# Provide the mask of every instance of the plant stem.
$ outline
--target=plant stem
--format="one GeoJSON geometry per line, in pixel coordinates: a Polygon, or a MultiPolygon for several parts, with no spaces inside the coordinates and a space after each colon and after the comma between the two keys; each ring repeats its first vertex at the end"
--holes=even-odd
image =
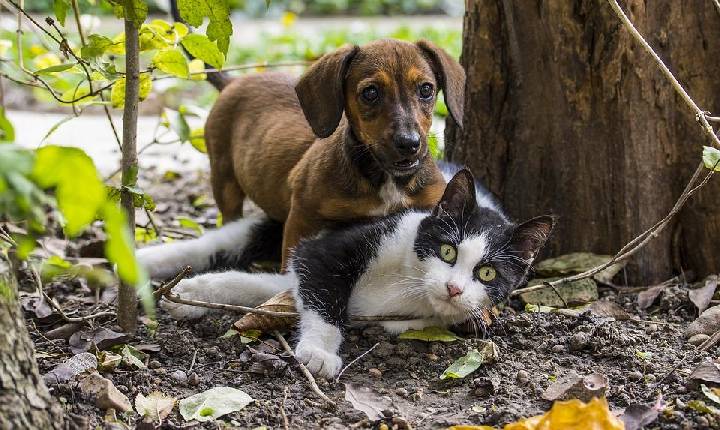
{"type": "MultiPolygon", "coordinates": [[[[130,19],[126,18],[124,22],[125,33],[126,71],[125,102],[123,116],[122,174],[122,184],[128,187],[136,186],[138,166],[136,142],[137,134],[138,106],[139,100],[139,36],[138,27],[135,22],[130,19]]],[[[128,334],[133,334],[137,327],[137,295],[134,286],[123,282],[119,289],[117,314],[120,327],[128,334]]],[[[129,229],[133,233],[135,224],[133,195],[123,187],[121,191],[121,204],[126,214],[129,229]]]]}

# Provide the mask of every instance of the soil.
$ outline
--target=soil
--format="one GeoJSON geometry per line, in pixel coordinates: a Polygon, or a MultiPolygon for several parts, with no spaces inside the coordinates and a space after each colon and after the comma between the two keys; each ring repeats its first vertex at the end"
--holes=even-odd
{"type": "MultiPolygon", "coordinates": [[[[552,403],[541,398],[548,385],[574,371],[582,375],[597,373],[607,376],[610,385],[606,395],[612,410],[618,411],[633,404],[653,404],[661,392],[667,408],[648,428],[675,429],[719,427],[716,416],[700,413],[686,406],[693,398],[708,401],[697,387],[689,388],[686,375],[711,355],[687,343],[681,332],[696,316],[685,285],[669,286],[649,312],[638,310],[636,293],[624,294],[622,289],[604,288],[602,299],[615,301],[640,321],[620,321],[588,315],[572,316],[550,313],[527,313],[518,302],[505,307],[485,335],[499,347],[499,361],[484,366],[463,379],[439,380],[439,376],[447,366],[481,341],[470,336],[452,343],[399,340],[376,327],[350,328],[341,352],[345,364],[379,344],[345,371],[338,383],[318,381],[320,388],[339,404],[336,410],[327,406],[312,392],[294,360],[284,353],[273,336],[263,334],[259,343],[243,344],[238,336],[221,338],[238,316],[217,314],[192,323],[173,321],[159,308],[159,325],[154,333],[144,325],[129,343],[159,345],[158,352],[149,352],[144,370],[121,367],[105,374],[133,403],[136,395],[158,391],[180,399],[216,386],[232,386],[246,392],[256,400],[242,411],[223,416],[218,422],[186,423],[175,408],[161,428],[187,428],[254,427],[283,428],[282,409],[288,417],[290,428],[360,428],[380,426],[344,400],[345,383],[371,388],[392,405],[386,412],[384,422],[391,427],[442,428],[456,424],[483,424],[499,426],[520,418],[547,412],[552,403]],[[253,352],[263,352],[278,355],[280,365],[260,367],[253,352]]],[[[175,237],[192,236],[194,231],[180,227],[177,216],[186,216],[211,229],[218,213],[212,203],[206,173],[187,173],[171,180],[163,179],[163,172],[145,172],[141,185],[155,200],[154,223],[167,234],[175,237]]],[[[27,311],[29,327],[37,349],[40,371],[44,373],[73,355],[66,339],[48,340],[46,332],[63,324],[57,317],[39,318],[27,311]]],[[[99,409],[72,382],[53,386],[52,393],[61,402],[75,426],[117,428],[105,422],[106,411],[99,409]]],[[[80,281],[53,282],[45,288],[69,312],[84,314],[111,307],[112,290],[105,291],[96,305],[94,292],[80,281]]],[[[67,254],[91,256],[98,243],[94,233],[79,242],[67,244],[67,254]]],[[[118,414],[118,419],[132,427],[137,424],[137,413],[118,414]]],[[[113,319],[100,319],[92,324],[113,329],[113,319]]],[[[139,212],[138,222],[143,226],[150,220],[139,212]]],[[[293,332],[285,335],[292,342],[293,332]]]]}

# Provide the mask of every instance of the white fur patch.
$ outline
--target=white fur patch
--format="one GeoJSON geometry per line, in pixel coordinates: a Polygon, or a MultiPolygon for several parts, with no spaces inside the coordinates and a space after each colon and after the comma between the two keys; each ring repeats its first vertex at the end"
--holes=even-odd
{"type": "Polygon", "coordinates": [[[342,335],[338,327],[328,323],[314,310],[304,309],[299,301],[297,308],[301,310],[299,327],[300,337],[295,349],[296,358],[305,365],[314,374],[329,379],[337,375],[341,371],[342,361],[338,354],[339,349],[342,342],[342,335]]]}
{"type": "MultiPolygon", "coordinates": [[[[261,304],[276,294],[289,289],[294,289],[297,285],[297,279],[293,271],[285,274],[259,273],[250,273],[234,271],[227,272],[203,274],[189,279],[182,280],[173,290],[180,298],[234,305],[240,305],[254,307],[261,304]]],[[[161,307],[168,311],[173,318],[183,320],[197,319],[212,311],[207,308],[188,305],[162,300],[161,307]]]]}
{"type": "Polygon", "coordinates": [[[161,279],[173,276],[186,266],[190,266],[196,271],[202,271],[209,265],[211,256],[218,252],[244,248],[247,242],[253,227],[264,221],[263,219],[253,218],[246,218],[229,223],[217,230],[209,231],[202,236],[196,239],[175,242],[151,246],[137,250],[136,254],[139,262],[148,272],[151,277],[161,279]]]}
{"type": "Polygon", "coordinates": [[[393,212],[401,208],[407,207],[407,196],[405,192],[395,184],[392,178],[387,178],[385,182],[382,186],[378,194],[384,203],[370,212],[370,215],[377,216],[383,216],[393,212]]]}

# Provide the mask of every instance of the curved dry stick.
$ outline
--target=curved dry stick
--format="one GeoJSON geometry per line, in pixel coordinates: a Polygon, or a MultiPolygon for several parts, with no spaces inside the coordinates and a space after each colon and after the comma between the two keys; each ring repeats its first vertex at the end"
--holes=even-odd
{"type": "Polygon", "coordinates": [[[279,332],[275,331],[274,334],[277,338],[280,343],[283,347],[285,351],[293,357],[299,366],[302,372],[307,379],[310,385],[312,390],[327,403],[335,408],[336,403],[327,396],[322,391],[317,384],[315,379],[312,374],[303,363],[298,360],[297,359],[293,351],[283,336],[279,332]]]}

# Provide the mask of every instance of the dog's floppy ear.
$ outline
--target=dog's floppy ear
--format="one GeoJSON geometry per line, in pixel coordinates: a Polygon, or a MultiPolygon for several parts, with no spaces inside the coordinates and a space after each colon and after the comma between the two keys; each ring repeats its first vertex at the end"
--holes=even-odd
{"type": "Polygon", "coordinates": [[[445,102],[452,117],[461,129],[463,125],[463,114],[465,83],[466,78],[464,68],[445,51],[431,42],[424,40],[417,41],[417,46],[429,57],[441,89],[443,90],[445,102]]]}
{"type": "Polygon", "coordinates": [[[341,119],[344,108],[344,83],[348,66],[353,58],[359,50],[359,46],[349,45],[325,55],[315,62],[300,79],[295,88],[303,112],[314,133],[319,137],[324,138],[330,136],[336,129],[341,119]]]}

